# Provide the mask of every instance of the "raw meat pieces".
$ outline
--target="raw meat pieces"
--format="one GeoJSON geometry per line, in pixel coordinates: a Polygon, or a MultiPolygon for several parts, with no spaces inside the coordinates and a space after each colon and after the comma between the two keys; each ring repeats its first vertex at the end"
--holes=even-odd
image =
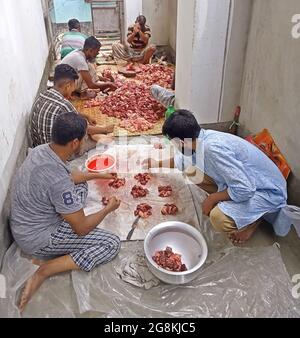
{"type": "Polygon", "coordinates": [[[111,187],[115,189],[118,189],[124,186],[125,186],[126,182],[126,180],[124,179],[116,178],[110,182],[109,185],[111,187]]]}
{"type": "Polygon", "coordinates": [[[152,207],[149,205],[145,203],[138,205],[136,211],[134,213],[135,216],[140,216],[140,217],[145,219],[150,217],[152,214],[152,207]]]}
{"type": "Polygon", "coordinates": [[[96,98],[94,99],[93,99],[86,101],[85,106],[84,104],[84,108],[90,108],[97,107],[101,105],[101,101],[96,98]]]}
{"type": "Polygon", "coordinates": [[[136,79],[141,81],[145,84],[149,86],[156,84],[166,88],[171,88],[174,76],[175,71],[174,68],[158,64],[153,64],[149,65],[140,65],[140,69],[141,71],[136,77],[136,79]]]}
{"type": "Polygon", "coordinates": [[[168,186],[160,186],[158,187],[159,197],[164,197],[162,198],[169,197],[172,195],[172,188],[169,184],[168,186]]]}
{"type": "Polygon", "coordinates": [[[131,194],[134,197],[132,198],[137,198],[146,197],[149,192],[148,189],[144,189],[143,187],[135,185],[132,189],[131,194]]]}
{"type": "Polygon", "coordinates": [[[142,83],[139,84],[133,81],[126,81],[123,85],[114,92],[113,92],[103,100],[102,99],[100,108],[103,114],[120,119],[121,119],[125,129],[139,131],[152,128],[154,123],[158,122],[164,115],[166,109],[151,96],[150,88],[142,83]],[[135,119],[137,122],[133,123],[135,119]]]}
{"type": "Polygon", "coordinates": [[[166,216],[167,215],[176,215],[178,212],[179,211],[177,206],[174,204],[165,204],[161,211],[162,215],[166,216]]]}
{"type": "Polygon", "coordinates": [[[157,251],[153,257],[152,257],[155,262],[161,267],[169,271],[176,272],[182,272],[187,271],[187,269],[186,265],[182,263],[181,255],[174,253],[173,252],[171,247],[167,247],[166,250],[161,251],[157,251]]]}
{"type": "Polygon", "coordinates": [[[105,206],[107,206],[109,202],[109,198],[105,197],[103,197],[102,200],[102,204],[105,206]]]}
{"type": "Polygon", "coordinates": [[[138,132],[143,132],[153,128],[154,127],[153,123],[148,122],[148,121],[143,118],[137,118],[135,119],[128,119],[121,122],[119,126],[133,133],[138,132]]]}
{"type": "Polygon", "coordinates": [[[147,185],[147,184],[151,179],[151,175],[147,173],[143,173],[145,174],[139,174],[134,176],[135,179],[142,185],[147,185]]]}

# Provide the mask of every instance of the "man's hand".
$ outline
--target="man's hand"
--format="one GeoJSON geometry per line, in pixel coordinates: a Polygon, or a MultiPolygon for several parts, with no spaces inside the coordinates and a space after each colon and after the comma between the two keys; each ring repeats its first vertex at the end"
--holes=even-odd
{"type": "Polygon", "coordinates": [[[102,84],[102,91],[108,92],[109,91],[114,91],[118,88],[114,83],[110,82],[106,82],[102,84]]]}
{"type": "Polygon", "coordinates": [[[142,163],[142,168],[144,169],[159,168],[159,163],[158,161],[151,158],[149,158],[145,160],[142,163]]]}
{"type": "Polygon", "coordinates": [[[116,210],[120,207],[121,201],[115,197],[113,197],[109,199],[109,202],[106,208],[110,213],[116,210]]]}
{"type": "Polygon", "coordinates": [[[109,134],[114,132],[115,125],[112,124],[105,127],[105,131],[108,135],[109,134]]]}
{"type": "Polygon", "coordinates": [[[209,216],[211,211],[212,211],[217,204],[218,203],[214,197],[214,195],[212,194],[207,197],[202,204],[202,210],[204,215],[209,216]]]}
{"type": "Polygon", "coordinates": [[[141,30],[140,24],[138,23],[137,22],[134,26],[133,32],[136,34],[140,32],[141,30]]]}
{"type": "Polygon", "coordinates": [[[97,123],[96,119],[93,118],[89,116],[86,116],[86,118],[88,122],[91,126],[96,126],[97,124],[97,123]]]}

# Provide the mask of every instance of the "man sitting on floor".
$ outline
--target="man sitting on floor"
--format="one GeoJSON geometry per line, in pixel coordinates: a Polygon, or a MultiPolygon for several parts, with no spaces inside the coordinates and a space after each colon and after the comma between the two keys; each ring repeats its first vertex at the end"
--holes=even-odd
{"type": "MultiPolygon", "coordinates": [[[[33,256],[38,259],[52,259],[42,263],[37,271],[28,281],[22,294],[19,307],[21,312],[34,293],[46,279],[59,273],[80,269],[88,272],[99,265],[104,264],[115,258],[120,249],[120,240],[115,234],[96,228],[108,214],[119,208],[121,202],[115,197],[110,198],[109,203],[105,208],[98,212],[86,217],[83,209],[88,193],[87,181],[95,179],[111,179],[113,175],[82,172],[71,172],[67,163],[71,156],[78,153],[87,130],[87,121],[75,113],[67,113],[58,116],[53,125],[52,132],[52,143],[43,145],[33,149],[18,171],[13,184],[11,199],[11,228],[14,238],[19,246],[25,253],[33,256]]],[[[34,262],[39,265],[39,261],[34,262]]]]}
{"type": "Polygon", "coordinates": [[[108,79],[98,76],[94,65],[96,58],[99,53],[101,47],[101,43],[93,36],[86,39],[83,49],[74,51],[69,54],[62,60],[61,64],[66,64],[74,68],[79,75],[79,79],[77,82],[75,93],[78,94],[82,98],[92,98],[96,96],[96,91],[89,92],[88,89],[105,91],[103,90],[116,90],[117,88],[115,84],[108,79]],[[98,82],[103,81],[105,82],[98,82]]]}
{"type": "Polygon", "coordinates": [[[205,215],[209,216],[212,224],[216,230],[227,233],[234,244],[242,244],[252,236],[261,219],[278,212],[287,205],[287,190],[286,181],[277,166],[260,150],[245,140],[233,135],[210,130],[202,130],[191,112],[184,110],[179,110],[171,115],[166,121],[163,127],[163,134],[168,137],[179,151],[176,156],[168,161],[162,161],[158,162],[150,159],[143,164],[150,167],[176,167],[181,170],[185,170],[191,181],[201,174],[204,179],[196,182],[201,188],[210,194],[203,203],[202,208],[205,215]]]}
{"type": "MultiPolygon", "coordinates": [[[[55,70],[54,81],[54,87],[39,95],[33,106],[30,124],[30,130],[33,146],[34,147],[51,142],[51,134],[54,121],[58,115],[69,112],[78,113],[74,106],[67,100],[71,95],[74,90],[76,81],[78,79],[78,75],[74,69],[67,65],[58,65],[55,70]]],[[[88,131],[88,135],[85,139],[81,152],[81,154],[95,147],[96,142],[104,142],[104,143],[110,139],[106,134],[113,132],[114,126],[110,125],[105,127],[97,126],[95,121],[84,114],[79,114],[89,121],[88,131]]]]}
{"type": "Polygon", "coordinates": [[[71,19],[68,23],[69,31],[64,34],[62,39],[61,58],[62,59],[72,52],[73,51],[79,49],[83,49],[85,41],[88,37],[81,33],[81,29],[80,22],[76,19],[71,19]]]}
{"type": "Polygon", "coordinates": [[[151,36],[151,32],[150,27],[146,25],[146,17],[141,15],[137,17],[135,24],[128,28],[127,41],[129,45],[124,46],[123,44],[117,43],[112,46],[113,51],[113,55],[116,60],[123,60],[129,62],[135,62],[145,64],[149,64],[152,57],[156,50],[156,48],[153,44],[148,46],[151,36]]]}

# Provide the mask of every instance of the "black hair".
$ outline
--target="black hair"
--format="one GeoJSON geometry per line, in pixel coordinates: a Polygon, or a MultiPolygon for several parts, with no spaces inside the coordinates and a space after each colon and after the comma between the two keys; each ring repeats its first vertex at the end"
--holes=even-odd
{"type": "Polygon", "coordinates": [[[140,24],[142,29],[145,29],[146,21],[146,17],[142,15],[139,15],[136,19],[136,23],[139,23],[140,24]]]}
{"type": "Polygon", "coordinates": [[[173,139],[178,138],[182,140],[187,139],[194,139],[198,138],[201,130],[201,128],[193,114],[189,111],[185,110],[177,110],[166,120],[163,126],[163,135],[167,136],[168,138],[173,139]]]}
{"type": "Polygon", "coordinates": [[[79,75],[78,74],[73,67],[70,66],[66,64],[61,64],[55,67],[54,82],[55,84],[60,81],[63,80],[75,80],[79,79],[79,75]]]}
{"type": "Polygon", "coordinates": [[[96,37],[92,36],[90,37],[85,40],[84,49],[84,50],[91,49],[97,49],[101,47],[101,43],[100,42],[96,37]]]}
{"type": "Polygon", "coordinates": [[[79,115],[75,113],[71,112],[69,113],[65,113],[58,116],[54,121],[52,129],[52,142],[59,145],[64,146],[70,142],[76,139],[80,141],[83,139],[86,134],[87,130],[87,120],[83,118],[79,115]]]}
{"type": "Polygon", "coordinates": [[[68,26],[70,31],[74,29],[78,29],[80,28],[80,24],[79,20],[75,19],[71,19],[70,21],[69,19],[68,26]]]}

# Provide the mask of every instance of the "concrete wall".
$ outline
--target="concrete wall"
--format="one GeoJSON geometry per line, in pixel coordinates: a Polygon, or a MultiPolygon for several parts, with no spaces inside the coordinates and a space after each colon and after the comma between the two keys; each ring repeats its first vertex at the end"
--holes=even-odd
{"type": "MultiPolygon", "coordinates": [[[[49,51],[43,15],[42,5],[40,0],[31,0],[29,7],[27,1],[13,0],[0,0],[1,11],[0,14],[0,43],[1,47],[0,62],[0,72],[2,80],[0,84],[0,173],[0,212],[3,211],[3,207],[20,152],[24,152],[24,145],[27,126],[27,118],[38,90],[45,66],[49,51]]],[[[7,213],[7,208],[5,214],[1,212],[0,225],[0,262],[5,248],[4,238],[7,242],[7,234],[5,226],[7,213]]]]}
{"type": "Polygon", "coordinates": [[[298,136],[300,129],[300,119],[299,115],[300,103],[300,39],[293,39],[291,33],[293,25],[291,21],[294,14],[300,13],[300,0],[254,0],[253,14],[250,31],[241,101],[242,109],[241,121],[243,125],[242,133],[246,130],[256,133],[264,128],[269,129],[279,147],[287,159],[292,168],[294,176],[290,182],[290,198],[292,203],[300,204],[300,165],[299,156],[300,140],[298,136]]]}
{"type": "Polygon", "coordinates": [[[143,0],[143,15],[145,15],[148,23],[151,28],[152,34],[151,42],[159,46],[169,45],[170,19],[170,15],[169,0],[143,0]]]}
{"type": "Polygon", "coordinates": [[[240,105],[240,100],[245,61],[249,30],[252,14],[252,8],[253,0],[233,0],[231,3],[226,52],[223,77],[222,92],[218,121],[227,121],[232,120],[235,106],[240,105]]]}
{"type": "Polygon", "coordinates": [[[176,48],[177,30],[177,14],[178,1],[176,0],[169,0],[168,14],[169,18],[169,44],[173,52],[176,52],[176,48]]]}
{"type": "Polygon", "coordinates": [[[125,27],[124,26],[125,36],[126,38],[127,34],[128,27],[134,23],[138,15],[142,14],[143,10],[143,0],[124,0],[124,21],[125,27]]]}

